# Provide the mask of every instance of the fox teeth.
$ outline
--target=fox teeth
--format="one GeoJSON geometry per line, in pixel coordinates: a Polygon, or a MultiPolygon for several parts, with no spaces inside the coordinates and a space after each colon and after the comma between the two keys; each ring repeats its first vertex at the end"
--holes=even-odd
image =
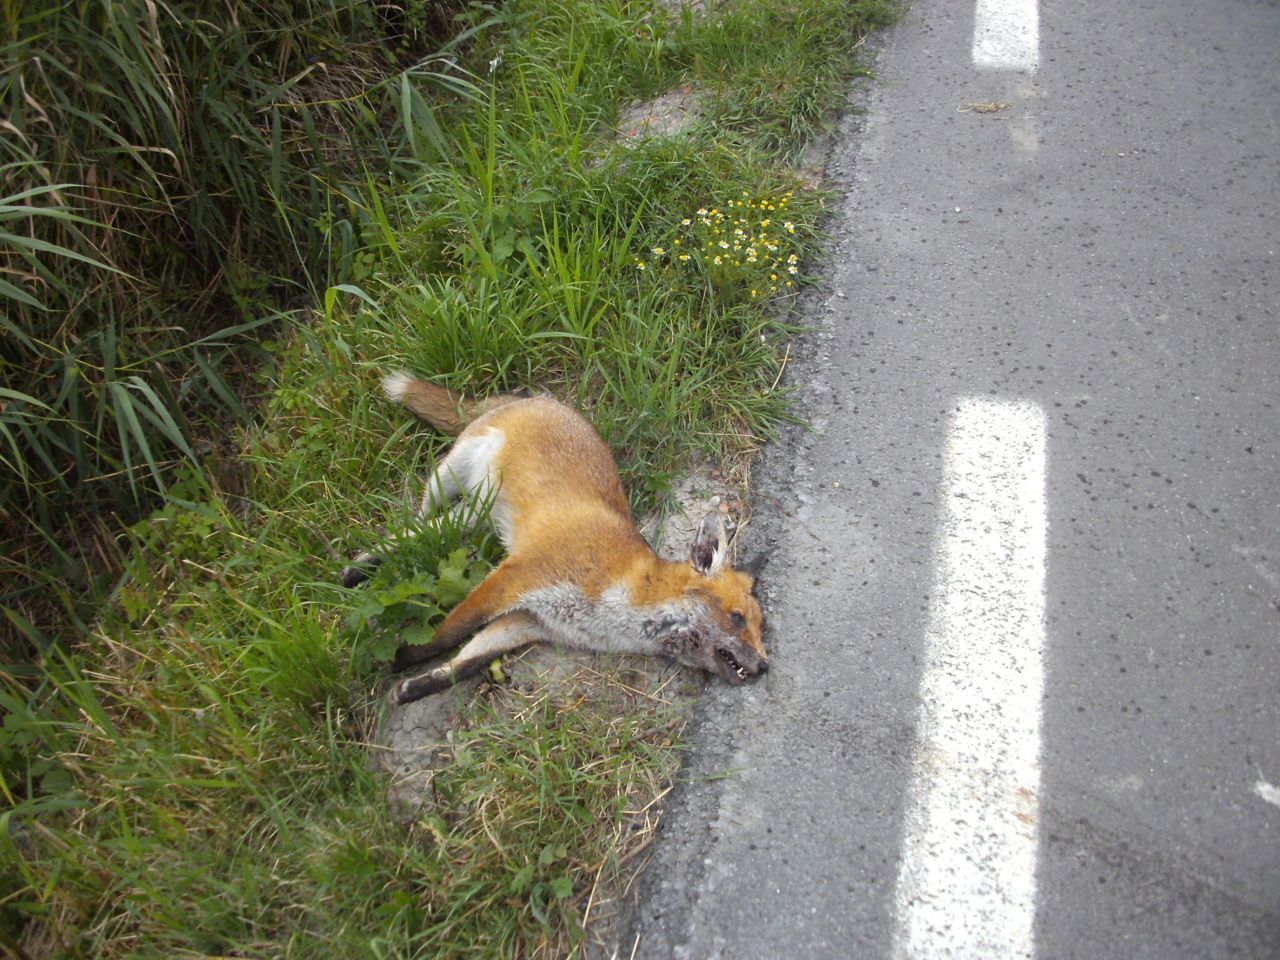
{"type": "Polygon", "coordinates": [[[745,680],[747,676],[747,673],[744,667],[739,666],[736,672],[739,679],[745,680]]]}

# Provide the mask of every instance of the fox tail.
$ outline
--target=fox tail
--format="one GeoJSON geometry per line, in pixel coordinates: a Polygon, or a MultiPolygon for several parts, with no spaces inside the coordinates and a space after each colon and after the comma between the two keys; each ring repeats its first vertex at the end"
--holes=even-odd
{"type": "Polygon", "coordinates": [[[382,379],[382,388],[386,396],[445,434],[456,436],[471,422],[487,412],[520,399],[520,396],[504,395],[473,401],[436,384],[417,378],[405,372],[396,371],[388,374],[382,379]]]}

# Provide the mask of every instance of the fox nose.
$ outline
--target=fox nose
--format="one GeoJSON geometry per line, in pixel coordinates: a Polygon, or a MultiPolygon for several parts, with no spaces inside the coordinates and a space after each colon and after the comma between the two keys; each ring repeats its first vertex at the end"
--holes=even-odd
{"type": "Polygon", "coordinates": [[[762,659],[758,664],[757,671],[758,675],[763,675],[768,673],[769,669],[769,664],[767,660],[762,659]]]}

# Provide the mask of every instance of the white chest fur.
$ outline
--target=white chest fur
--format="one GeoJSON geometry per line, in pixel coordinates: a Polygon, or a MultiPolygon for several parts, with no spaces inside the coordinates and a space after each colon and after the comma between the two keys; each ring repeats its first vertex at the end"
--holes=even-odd
{"type": "Polygon", "coordinates": [[[676,628],[687,626],[691,619],[690,611],[677,600],[649,606],[640,606],[631,601],[626,589],[621,586],[611,587],[594,599],[574,585],[563,584],[533,591],[520,601],[518,608],[536,616],[547,630],[551,640],[572,647],[597,651],[654,655],[664,651],[659,639],[676,628]]]}

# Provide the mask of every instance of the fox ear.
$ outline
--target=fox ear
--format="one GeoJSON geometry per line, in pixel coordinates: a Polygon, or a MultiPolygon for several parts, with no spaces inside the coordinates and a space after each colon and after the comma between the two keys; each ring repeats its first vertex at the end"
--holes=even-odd
{"type": "Polygon", "coordinates": [[[761,552],[745,564],[737,568],[741,571],[749,574],[754,580],[758,578],[769,560],[768,553],[761,552]]]}
{"type": "Polygon", "coordinates": [[[729,536],[722,518],[718,512],[711,512],[706,515],[700,523],[690,548],[690,564],[700,573],[708,577],[715,576],[724,566],[728,556],[729,536]]]}

